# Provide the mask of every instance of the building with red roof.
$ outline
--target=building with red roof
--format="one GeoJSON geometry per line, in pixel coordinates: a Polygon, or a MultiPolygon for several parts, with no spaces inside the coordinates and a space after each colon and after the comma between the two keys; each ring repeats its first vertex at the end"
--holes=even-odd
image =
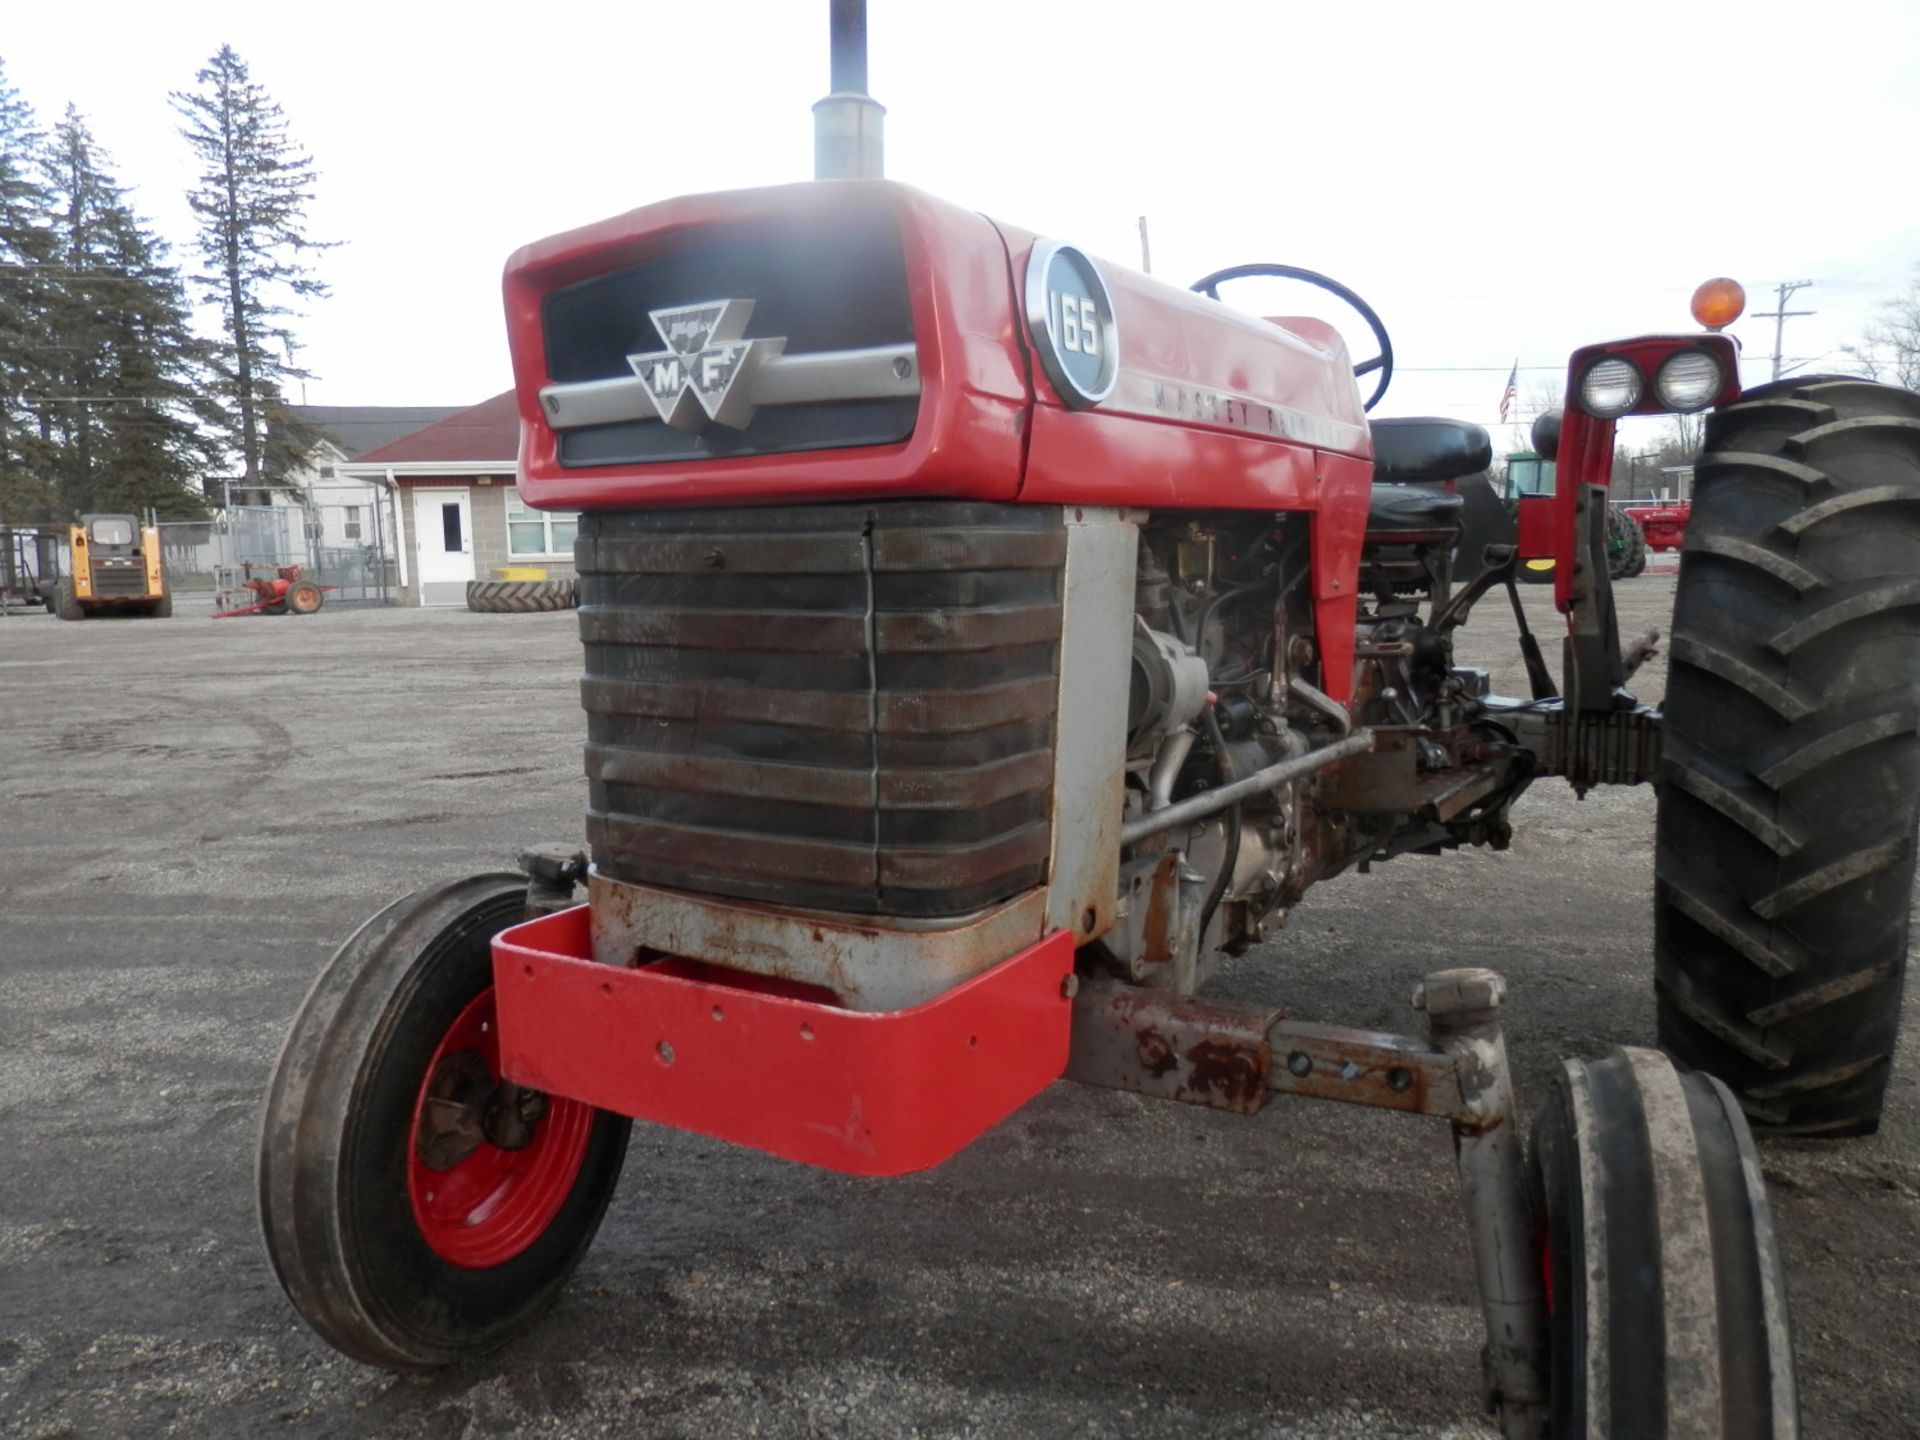
{"type": "Polygon", "coordinates": [[[514,392],[508,391],[377,446],[339,467],[341,473],[389,486],[401,526],[400,601],[408,605],[464,605],[467,583],[507,566],[538,566],[554,579],[572,578],[575,515],[532,510],[520,502],[515,486],[519,423],[514,392]]]}

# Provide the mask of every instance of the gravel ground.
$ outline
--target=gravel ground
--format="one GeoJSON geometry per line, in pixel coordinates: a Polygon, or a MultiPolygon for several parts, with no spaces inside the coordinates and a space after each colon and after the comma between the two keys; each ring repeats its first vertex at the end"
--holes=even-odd
{"type": "MultiPolygon", "coordinates": [[[[367,912],[423,880],[498,866],[523,840],[577,837],[582,799],[573,618],[382,610],[212,624],[185,605],[171,622],[0,617],[0,1136],[0,1435],[386,1435],[1479,1437],[1478,1320],[1444,1126],[1331,1106],[1280,1103],[1254,1122],[1060,1084],[946,1166],[909,1180],[859,1183],[682,1135],[639,1130],[601,1238],[555,1312],[504,1355],[437,1378],[394,1378],[336,1357],[298,1323],[266,1268],[250,1188],[258,1107],[285,1025],[327,953],[367,912]]],[[[1490,963],[1509,975],[1511,1032],[1522,1093],[1537,1096],[1556,1056],[1651,1040],[1651,791],[1599,792],[1583,802],[1549,781],[1520,802],[1511,852],[1408,859],[1316,890],[1275,942],[1225,968],[1217,993],[1282,1002],[1302,1017],[1409,1030],[1411,981],[1443,964],[1490,963]]],[[[1796,1313],[1808,1435],[1920,1436],[1920,1061],[1909,1022],[1884,1133],[1867,1141],[1766,1147],[1796,1313]]],[[[1510,626],[1489,606],[1464,655],[1521,688],[1510,626]]],[[[1665,623],[1673,580],[1656,571],[1622,587],[1625,630],[1665,623]]],[[[1665,675],[1656,662],[1638,688],[1656,700],[1665,675]]]]}

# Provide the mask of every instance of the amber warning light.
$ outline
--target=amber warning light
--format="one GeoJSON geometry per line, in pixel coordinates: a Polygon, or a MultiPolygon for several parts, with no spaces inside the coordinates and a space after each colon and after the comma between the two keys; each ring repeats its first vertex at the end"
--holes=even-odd
{"type": "Polygon", "coordinates": [[[1735,321],[1743,313],[1746,299],[1743,287],[1735,280],[1725,277],[1717,277],[1703,282],[1694,292],[1691,303],[1692,313],[1697,322],[1710,331],[1720,331],[1735,321]]]}

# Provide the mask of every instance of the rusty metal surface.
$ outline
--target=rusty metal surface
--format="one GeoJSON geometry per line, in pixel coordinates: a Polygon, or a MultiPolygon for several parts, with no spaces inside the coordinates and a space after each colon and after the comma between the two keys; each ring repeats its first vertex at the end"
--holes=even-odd
{"type": "Polygon", "coordinates": [[[1271,1087],[1280,1092],[1434,1116],[1453,1117],[1463,1106],[1453,1060],[1433,1043],[1414,1037],[1302,1021],[1280,1020],[1267,1033],[1276,1058],[1271,1087]]]}
{"type": "Polygon", "coordinates": [[[1014,534],[994,534],[989,541],[976,532],[927,530],[882,532],[873,536],[873,568],[877,571],[904,571],[994,568],[1054,569],[1066,562],[1069,552],[1068,533],[1058,529],[1014,534]]]}
{"type": "Polygon", "coordinates": [[[585,569],[640,574],[695,574],[718,571],[740,574],[771,575],[836,573],[858,575],[864,570],[864,551],[859,535],[820,536],[777,533],[732,533],[722,537],[671,535],[610,539],[581,538],[577,557],[585,569]]]}
{"type": "Polygon", "coordinates": [[[1270,1083],[1271,1055],[1266,1032],[1278,1013],[1107,981],[1083,981],[1074,1000],[1072,1045],[1065,1077],[1079,1082],[1250,1115],[1264,1105],[1270,1083]]]}
{"type": "Polygon", "coordinates": [[[748,683],[667,683],[595,678],[589,675],[581,680],[582,706],[591,714],[646,717],[656,721],[697,720],[775,724],[840,731],[855,730],[865,725],[872,708],[865,694],[834,694],[773,689],[748,683]]]}
{"type": "Polygon", "coordinates": [[[900,500],[874,504],[588,514],[581,520],[579,629],[586,649],[588,836],[602,872],[625,881],[811,909],[900,917],[964,917],[1046,883],[1053,847],[1054,713],[1061,687],[1062,565],[1069,548],[1060,509],[900,500]]]}
{"type": "Polygon", "coordinates": [[[897,925],[827,913],[790,910],[626,883],[595,871],[588,880],[593,958],[601,964],[631,966],[639,959],[671,955],[831,990],[845,1007],[866,1012],[903,1009],[926,1001],[1032,945],[1044,933],[1045,893],[1037,889],[961,922],[897,925]]]}
{"type": "Polygon", "coordinates": [[[1250,1115],[1262,1108],[1269,1093],[1289,1094],[1452,1119],[1466,1109],[1452,1056],[1421,1038],[1288,1019],[1280,1012],[1101,980],[1083,982],[1075,1003],[1073,1050],[1066,1077],[1086,1083],[1250,1115]]]}
{"type": "Polygon", "coordinates": [[[1317,802],[1329,808],[1351,814],[1411,814],[1417,803],[1417,756],[1410,736],[1383,737],[1374,753],[1353,756],[1327,769],[1314,796],[1317,802]]]}

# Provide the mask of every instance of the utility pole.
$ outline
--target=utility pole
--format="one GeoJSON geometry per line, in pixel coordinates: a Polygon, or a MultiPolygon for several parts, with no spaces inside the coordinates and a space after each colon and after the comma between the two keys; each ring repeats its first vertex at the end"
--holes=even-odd
{"type": "Polygon", "coordinates": [[[1774,318],[1776,322],[1776,337],[1772,357],[1772,379],[1781,379],[1784,319],[1815,314],[1813,310],[1790,311],[1785,307],[1791,295],[1801,289],[1810,287],[1814,283],[1810,278],[1789,282],[1782,282],[1777,287],[1777,308],[1775,312],[1756,312],[1754,318],[1774,318]]]}

